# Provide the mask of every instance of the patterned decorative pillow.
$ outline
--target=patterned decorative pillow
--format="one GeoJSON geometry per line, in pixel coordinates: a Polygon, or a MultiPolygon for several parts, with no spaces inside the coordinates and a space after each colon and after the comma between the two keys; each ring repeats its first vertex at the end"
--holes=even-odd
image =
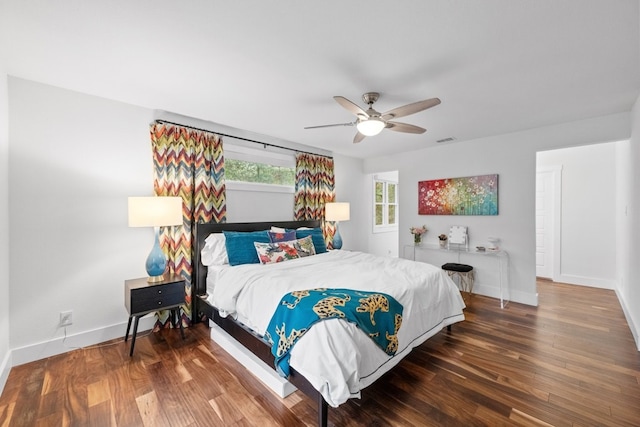
{"type": "Polygon", "coordinates": [[[310,235],[304,238],[290,241],[270,243],[253,242],[261,264],[275,263],[310,256],[316,254],[312,238],[310,235]]]}
{"type": "Polygon", "coordinates": [[[305,228],[301,227],[296,230],[296,238],[300,239],[308,236],[312,237],[316,253],[318,254],[327,252],[327,250],[323,232],[321,228],[305,228]]]}
{"type": "Polygon", "coordinates": [[[271,243],[282,242],[286,242],[296,240],[296,233],[294,229],[290,231],[282,231],[284,232],[276,231],[268,231],[269,238],[271,243]]]}

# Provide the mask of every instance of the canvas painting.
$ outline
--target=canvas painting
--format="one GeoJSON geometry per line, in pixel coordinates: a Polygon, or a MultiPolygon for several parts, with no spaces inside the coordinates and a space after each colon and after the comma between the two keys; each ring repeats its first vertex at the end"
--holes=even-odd
{"type": "Polygon", "coordinates": [[[498,174],[467,177],[420,181],[418,191],[418,214],[423,215],[498,215],[498,174]]]}

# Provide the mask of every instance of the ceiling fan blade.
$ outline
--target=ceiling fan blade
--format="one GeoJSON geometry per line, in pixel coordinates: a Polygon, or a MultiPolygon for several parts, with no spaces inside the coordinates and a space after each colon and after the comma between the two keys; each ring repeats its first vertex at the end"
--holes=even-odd
{"type": "Polygon", "coordinates": [[[359,132],[357,132],[354,138],[353,143],[358,143],[362,141],[366,136],[363,134],[359,132]]]}
{"type": "Polygon", "coordinates": [[[409,124],[396,122],[387,121],[387,126],[385,127],[391,130],[399,132],[407,133],[420,134],[424,133],[427,130],[421,127],[409,124]]]}
{"type": "Polygon", "coordinates": [[[349,122],[351,123],[332,124],[322,125],[314,126],[304,127],[304,129],[308,129],[325,128],[330,127],[349,126],[353,126],[357,123],[353,122],[349,122]]]}
{"type": "Polygon", "coordinates": [[[386,120],[403,117],[409,115],[422,111],[435,106],[441,103],[440,98],[433,98],[421,101],[420,101],[393,109],[382,114],[383,120],[386,120]]]}
{"type": "Polygon", "coordinates": [[[344,108],[350,112],[355,115],[362,115],[368,118],[368,114],[363,110],[356,104],[349,100],[341,96],[334,96],[333,98],[344,108]]]}

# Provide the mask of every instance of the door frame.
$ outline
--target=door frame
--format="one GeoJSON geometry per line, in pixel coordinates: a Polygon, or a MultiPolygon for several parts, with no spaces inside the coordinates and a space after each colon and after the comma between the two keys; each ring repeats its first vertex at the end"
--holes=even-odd
{"type": "Polygon", "coordinates": [[[549,173],[551,177],[551,183],[550,190],[552,194],[550,198],[551,204],[551,223],[549,227],[551,257],[550,257],[552,265],[551,269],[552,275],[551,280],[558,281],[561,274],[561,243],[562,187],[562,165],[545,166],[536,167],[536,174],[541,173],[549,173]]]}

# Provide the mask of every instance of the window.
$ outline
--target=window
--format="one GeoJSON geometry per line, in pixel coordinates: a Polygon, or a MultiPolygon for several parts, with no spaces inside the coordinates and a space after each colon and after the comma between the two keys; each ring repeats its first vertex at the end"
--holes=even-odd
{"type": "Polygon", "coordinates": [[[293,153],[289,154],[278,153],[236,145],[225,144],[225,176],[227,188],[235,190],[277,192],[294,192],[295,178],[295,158],[293,153]]]}
{"type": "Polygon", "coordinates": [[[377,179],[374,179],[374,232],[379,232],[397,230],[398,206],[397,196],[398,184],[394,182],[377,179]]]}
{"type": "Polygon", "coordinates": [[[295,169],[291,167],[286,167],[268,164],[264,163],[254,162],[236,159],[225,159],[225,176],[227,180],[235,181],[294,186],[295,169]]]}

